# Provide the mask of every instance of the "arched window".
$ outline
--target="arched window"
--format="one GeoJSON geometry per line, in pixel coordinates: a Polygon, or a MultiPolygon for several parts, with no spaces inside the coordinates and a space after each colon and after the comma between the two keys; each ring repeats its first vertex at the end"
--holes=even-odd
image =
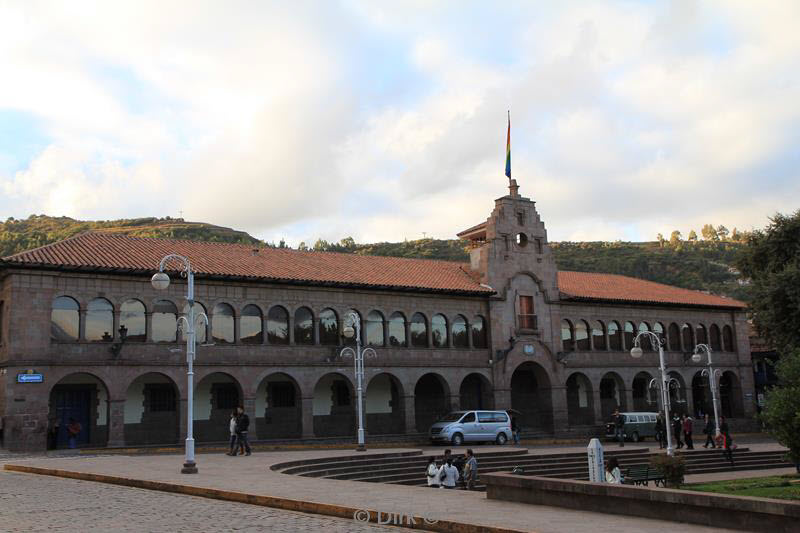
{"type": "Polygon", "coordinates": [[[319,313],[319,343],[325,345],[338,345],[339,341],[339,335],[338,318],[335,312],[331,309],[325,309],[319,313]]]}
{"type": "Polygon", "coordinates": [[[126,328],[126,342],[142,342],[146,341],[146,327],[145,306],[140,300],[130,299],[124,302],[120,308],[120,326],[126,328]]]}
{"type": "Polygon", "coordinates": [[[710,325],[710,345],[713,351],[721,351],[721,336],[719,327],[715,324],[710,325]]]}
{"type": "Polygon", "coordinates": [[[211,326],[213,342],[219,344],[234,343],[235,339],[234,330],[234,312],[232,307],[226,303],[219,303],[214,306],[211,326]]]}
{"type": "Polygon", "coordinates": [[[696,338],[697,344],[708,344],[706,329],[703,324],[699,324],[696,329],[696,338]]]}
{"type": "MultiPolygon", "coordinates": [[[[364,323],[360,313],[354,309],[348,309],[345,313],[343,319],[343,328],[348,325],[352,325],[355,331],[357,331],[355,324],[352,324],[353,316],[354,315],[359,324],[359,326],[361,329],[361,339],[363,344],[364,334],[364,323]]],[[[352,338],[343,337],[344,344],[349,345],[355,346],[356,344],[355,333],[352,338]]]]}
{"type": "MultiPolygon", "coordinates": [[[[663,324],[656,321],[653,325],[652,330],[656,335],[659,339],[663,344],[665,340],[665,330],[663,324]]],[[[653,348],[657,350],[657,345],[653,348]]]]}
{"type": "Polygon", "coordinates": [[[73,298],[65,296],[57,297],[53,302],[51,312],[51,339],[55,341],[61,342],[78,341],[80,327],[79,304],[73,298]]]}
{"type": "Polygon", "coordinates": [[[365,341],[368,346],[376,346],[380,347],[385,345],[384,328],[384,316],[378,310],[373,310],[367,314],[366,326],[365,341]]]}
{"type": "Polygon", "coordinates": [[[624,325],[624,333],[625,349],[630,350],[634,346],[635,328],[634,324],[630,321],[626,321],[624,325]]]}
{"type": "Polygon", "coordinates": [[[596,320],[592,322],[591,334],[592,338],[592,346],[594,350],[606,350],[605,329],[603,324],[600,320],[596,320]]]}
{"type": "Polygon", "coordinates": [[[392,346],[400,346],[404,347],[407,346],[406,337],[406,320],[404,315],[399,312],[395,312],[390,316],[389,323],[389,344],[392,346]]]}
{"type": "Polygon", "coordinates": [[[431,323],[432,341],[433,346],[439,348],[448,346],[448,331],[447,320],[442,314],[437,314],[432,317],[431,323]]]}
{"type": "Polygon", "coordinates": [[[668,340],[669,350],[678,352],[681,351],[681,334],[680,329],[677,324],[673,322],[670,324],[668,332],[668,340]]]}
{"type": "Polygon", "coordinates": [[[275,344],[282,345],[289,344],[289,316],[287,310],[281,306],[277,305],[270,308],[268,312],[267,323],[267,336],[269,344],[275,344]]]}
{"type": "Polygon", "coordinates": [[[683,349],[686,351],[690,351],[694,350],[695,345],[694,338],[694,331],[690,324],[684,323],[681,327],[682,336],[683,340],[683,349]]]}
{"type": "MultiPolygon", "coordinates": [[[[206,343],[207,341],[208,326],[204,320],[197,318],[202,312],[208,317],[207,311],[203,305],[196,301],[194,302],[195,331],[195,340],[199,343],[206,343]]],[[[188,319],[188,314],[189,308],[188,303],[183,306],[182,315],[188,319]]],[[[186,331],[181,331],[181,340],[185,342],[188,335],[186,331]]],[[[185,329],[185,327],[180,329],[185,329]]]]}
{"type": "Polygon", "coordinates": [[[566,352],[574,351],[575,346],[573,330],[572,323],[566,319],[562,319],[561,324],[562,350],[566,352]]]}
{"type": "Polygon", "coordinates": [[[174,303],[168,300],[159,300],[154,304],[151,318],[152,330],[152,340],[155,342],[177,342],[177,317],[178,315],[177,308],[174,303]]]}
{"type": "Polygon", "coordinates": [[[410,339],[412,347],[421,347],[428,348],[427,329],[427,321],[425,316],[421,313],[417,312],[412,316],[410,324],[410,339]]]}
{"type": "Polygon", "coordinates": [[[465,317],[461,315],[457,315],[453,321],[451,331],[453,342],[453,346],[459,348],[468,348],[469,344],[467,333],[467,322],[465,317]]]}
{"type": "Polygon", "coordinates": [[[611,321],[608,325],[609,349],[615,351],[620,351],[623,349],[622,342],[622,332],[621,334],[619,323],[615,321],[611,321]]]}
{"type": "Polygon", "coordinates": [[[583,320],[577,320],[574,327],[576,349],[579,351],[586,351],[590,350],[589,328],[587,323],[583,320]]]}
{"type": "Polygon", "coordinates": [[[243,308],[240,320],[240,341],[244,344],[263,344],[263,319],[261,311],[257,305],[249,304],[243,308]]]}
{"type": "Polygon", "coordinates": [[[114,336],[113,313],[113,307],[111,303],[104,298],[95,298],[89,302],[86,315],[86,325],[85,332],[86,340],[93,341],[104,341],[108,342],[112,341],[114,336]]]}
{"type": "Polygon", "coordinates": [[[487,348],[486,325],[485,318],[480,315],[476,315],[471,323],[472,341],[472,347],[482,349],[487,348]]]}
{"type": "MultiPolygon", "coordinates": [[[[640,347],[645,351],[652,351],[653,348],[650,337],[645,335],[639,338],[640,347]]],[[[638,333],[641,333],[650,331],[650,326],[645,322],[640,322],[638,329],[638,333]]]]}
{"type": "Polygon", "coordinates": [[[722,332],[723,344],[723,349],[727,352],[731,352],[735,351],[734,349],[733,334],[732,329],[729,325],[725,325],[722,332]]]}
{"type": "Polygon", "coordinates": [[[311,345],[314,343],[313,332],[313,312],[307,307],[300,307],[295,311],[294,320],[294,340],[295,344],[304,345],[311,345]]]}

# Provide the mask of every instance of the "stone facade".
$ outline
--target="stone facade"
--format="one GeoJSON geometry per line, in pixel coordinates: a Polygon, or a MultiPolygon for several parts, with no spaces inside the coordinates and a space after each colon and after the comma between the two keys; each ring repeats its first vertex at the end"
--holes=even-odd
{"type": "MultiPolygon", "coordinates": [[[[566,348],[562,341],[562,320],[609,323],[661,324],[666,333],[672,323],[724,327],[733,332],[733,349],[714,354],[716,367],[726,374],[727,412],[740,421],[751,419],[753,382],[746,322],[742,309],[669,305],[574,301],[559,293],[556,266],[534,203],[513,190],[498,200],[480,238],[473,239],[471,267],[481,282],[495,290],[492,296],[288,285],[256,281],[196,279],[195,299],[205,307],[212,325],[217,303],[230,304],[234,313],[234,343],[197,347],[194,381],[196,390],[207,391],[195,397],[195,434],[198,440],[226,440],[228,413],[235,403],[243,404],[252,421],[251,438],[263,439],[353,435],[355,424],[355,384],[352,361],[337,357],[341,347],[319,344],[319,315],[325,308],[336,311],[339,331],[349,309],[358,311],[363,320],[375,309],[386,319],[398,311],[405,317],[405,338],[409,339],[409,321],[416,312],[424,314],[427,324],[427,348],[389,345],[375,347],[378,357],[366,361],[365,399],[368,434],[422,433],[435,418],[452,408],[517,408],[524,431],[550,435],[583,435],[594,432],[614,407],[656,409],[642,394],[642,382],[657,375],[658,354],[648,350],[641,359],[632,359],[625,341],[616,349],[593,349],[592,340],[566,348]],[[484,317],[487,345],[477,348],[468,325],[466,347],[455,347],[451,334],[443,347],[432,347],[432,316],[446,316],[449,329],[460,315],[470,324],[484,317]],[[267,332],[269,310],[277,304],[288,310],[288,344],[271,344],[267,332]],[[261,314],[262,336],[257,345],[241,342],[242,310],[254,304],[261,314]],[[314,315],[314,345],[300,345],[294,339],[294,311],[307,306],[314,315]],[[523,318],[521,297],[529,297],[531,317],[523,318]]],[[[183,341],[153,342],[153,311],[156,301],[168,299],[180,310],[185,305],[186,284],[176,280],[166,291],[157,291],[150,285],[149,276],[0,265],[0,334],[0,418],[5,446],[13,450],[35,450],[64,445],[64,427],[53,433],[54,421],[84,415],[85,446],[177,443],[186,432],[187,379],[183,341]],[[79,321],[77,341],[51,341],[51,313],[54,300],[65,295],[77,301],[79,321]],[[146,340],[120,343],[121,305],[134,298],[145,306],[146,340]],[[90,301],[105,298],[113,308],[113,327],[107,342],[85,340],[90,301]],[[16,376],[29,370],[44,375],[44,383],[17,383],[16,376]]],[[[703,365],[684,362],[682,350],[667,350],[668,366],[685,388],[675,394],[687,411],[696,413],[694,393],[701,390],[695,377],[703,365]]],[[[610,347],[607,328],[601,336],[610,347]]]]}

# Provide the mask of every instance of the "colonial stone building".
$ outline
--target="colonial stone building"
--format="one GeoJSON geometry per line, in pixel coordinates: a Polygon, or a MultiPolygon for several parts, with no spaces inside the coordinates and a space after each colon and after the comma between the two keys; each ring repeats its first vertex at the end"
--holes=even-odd
{"type": "Polygon", "coordinates": [[[243,245],[137,238],[105,233],[88,233],[2,259],[0,266],[0,415],[5,446],[13,450],[38,450],[66,444],[66,423],[71,417],[82,423],[79,445],[108,446],[177,443],[185,436],[187,387],[184,339],[178,325],[186,307],[186,284],[174,271],[167,291],[156,291],[149,282],[162,257],[173,252],[188,257],[196,274],[195,300],[210,321],[200,331],[195,366],[194,432],[198,442],[226,440],[229,412],[241,402],[254,421],[256,439],[290,439],[353,436],[355,424],[353,360],[340,359],[343,325],[351,310],[360,318],[364,343],[374,347],[378,356],[366,362],[365,406],[367,433],[373,435],[423,433],[438,416],[454,408],[516,408],[523,429],[534,434],[563,436],[592,434],[614,409],[656,410],[656,393],[648,386],[657,374],[658,354],[647,344],[642,359],[628,355],[636,332],[648,329],[665,338],[676,409],[696,413],[711,412],[708,385],[684,354],[702,341],[712,346],[721,376],[722,413],[742,424],[753,415],[753,377],[743,303],[738,301],[621,276],[557,271],[534,201],[521,196],[513,181],[508,195],[499,198],[486,221],[459,234],[471,247],[471,264],[248,247],[243,245]],[[24,377],[40,375],[41,383],[24,377]]]}

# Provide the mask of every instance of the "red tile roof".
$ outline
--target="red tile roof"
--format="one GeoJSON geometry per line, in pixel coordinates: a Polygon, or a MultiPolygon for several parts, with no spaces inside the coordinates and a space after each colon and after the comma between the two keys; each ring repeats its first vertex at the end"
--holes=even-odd
{"type": "Polygon", "coordinates": [[[483,286],[468,273],[468,266],[454,262],[322,252],[306,252],[286,249],[260,248],[256,254],[252,245],[132,237],[118,234],[95,232],[87,232],[59,242],[4,258],[5,262],[12,264],[92,270],[107,270],[149,272],[157,270],[161,258],[171,252],[188,257],[197,276],[245,278],[316,285],[335,285],[478,294],[492,294],[492,290],[483,286]]]}
{"type": "MultiPolygon", "coordinates": [[[[173,252],[188,257],[197,276],[237,278],[316,285],[356,286],[399,290],[430,291],[480,295],[493,294],[493,290],[480,284],[478,277],[464,264],[438,260],[412,259],[324,252],[305,252],[286,249],[260,248],[256,254],[252,245],[132,237],[113,233],[87,232],[68,239],[4,258],[2,262],[11,265],[58,268],[92,271],[116,271],[142,273],[155,271],[162,257],[173,252]]],[[[747,307],[744,303],[731,299],[619,275],[576,272],[558,272],[558,284],[563,297],[569,300],[602,301],[740,308],[747,307]]]]}
{"type": "Polygon", "coordinates": [[[562,271],[558,273],[558,284],[560,292],[569,299],[586,300],[646,303],[734,308],[746,308],[746,304],[737,300],[705,293],[625,276],[609,274],[562,271]]]}

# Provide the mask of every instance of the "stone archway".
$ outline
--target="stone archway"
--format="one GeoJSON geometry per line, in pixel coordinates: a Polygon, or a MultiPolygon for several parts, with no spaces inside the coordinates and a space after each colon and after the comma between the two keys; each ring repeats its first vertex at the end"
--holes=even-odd
{"type": "Polygon", "coordinates": [[[594,406],[591,382],[589,380],[587,376],[579,372],[575,372],[569,376],[566,383],[568,420],[569,426],[590,425],[594,425],[594,406]]]}
{"type": "Polygon", "coordinates": [[[417,431],[421,433],[428,433],[430,426],[442,416],[446,414],[451,410],[448,401],[449,392],[446,381],[439,374],[429,373],[424,375],[417,381],[414,392],[415,416],[417,431]]]}
{"type": "Polygon", "coordinates": [[[124,437],[126,445],[176,444],[179,439],[179,415],[178,411],[179,399],[179,391],[174,381],[166,375],[158,372],[149,372],[138,377],[130,384],[126,392],[124,411],[124,437]]]}
{"type": "Polygon", "coordinates": [[[608,372],[601,379],[599,389],[600,387],[601,415],[604,420],[609,419],[614,410],[627,411],[626,391],[624,381],[619,374],[612,372],[608,372]]]}
{"type": "Polygon", "coordinates": [[[633,402],[632,411],[653,411],[658,409],[658,392],[650,390],[650,384],[652,380],[652,375],[643,371],[636,374],[632,383],[632,398],[633,402]]]}
{"type": "Polygon", "coordinates": [[[366,389],[365,400],[365,424],[366,430],[370,435],[393,434],[403,434],[405,427],[402,385],[396,377],[388,373],[382,373],[372,377],[366,389]]]}
{"type": "Polygon", "coordinates": [[[486,377],[478,373],[471,373],[462,380],[459,391],[460,407],[462,410],[485,409],[494,409],[494,399],[490,382],[486,377]]]}
{"type": "Polygon", "coordinates": [[[256,436],[258,440],[292,438],[300,438],[302,434],[302,404],[299,385],[292,377],[284,373],[274,373],[267,376],[262,380],[257,389],[255,403],[255,417],[256,436]]]}
{"type": "Polygon", "coordinates": [[[677,372],[673,371],[668,373],[668,378],[670,378],[669,390],[670,398],[670,405],[672,413],[676,413],[680,415],[687,414],[689,413],[690,406],[688,405],[685,381],[682,375],[677,372]]]}
{"type": "Polygon", "coordinates": [[[318,437],[337,437],[355,435],[356,431],[356,412],[355,408],[356,400],[352,383],[345,375],[337,373],[329,373],[320,378],[314,388],[313,407],[313,421],[314,435],[318,437]]]}
{"type": "Polygon", "coordinates": [[[109,423],[108,390],[104,382],[92,374],[80,372],[66,375],[53,386],[50,392],[49,401],[47,449],[67,448],[69,444],[67,427],[72,419],[80,425],[81,430],[76,439],[76,447],[98,447],[107,445],[109,423]]]}
{"type": "Polygon", "coordinates": [[[225,442],[230,438],[229,426],[231,413],[242,403],[242,388],[235,378],[226,373],[214,372],[202,378],[194,388],[193,415],[193,433],[197,442],[225,442]]]}
{"type": "Polygon", "coordinates": [[[702,375],[701,371],[697,371],[692,378],[692,394],[693,402],[692,409],[693,415],[697,418],[701,418],[706,414],[713,416],[713,408],[712,395],[710,390],[708,378],[702,375]]]}
{"type": "Polygon", "coordinates": [[[719,385],[720,414],[728,418],[734,418],[743,416],[742,393],[738,377],[733,371],[726,371],[721,374],[719,385]]]}
{"type": "Polygon", "coordinates": [[[511,407],[520,413],[518,423],[522,430],[544,431],[550,434],[553,430],[553,416],[551,382],[546,372],[539,364],[532,362],[524,362],[517,367],[512,375],[510,383],[511,395],[511,407]]]}

